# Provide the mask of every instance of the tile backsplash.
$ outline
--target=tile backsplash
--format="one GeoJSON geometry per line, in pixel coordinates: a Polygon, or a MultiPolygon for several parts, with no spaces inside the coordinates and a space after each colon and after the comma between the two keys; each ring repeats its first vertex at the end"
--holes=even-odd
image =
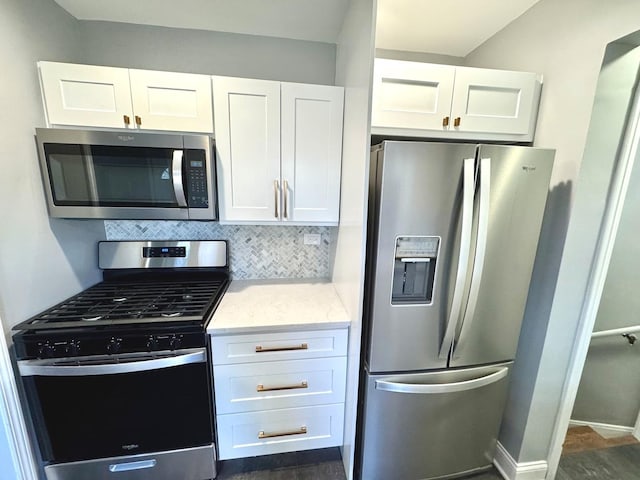
{"type": "Polygon", "coordinates": [[[337,227],[296,226],[223,225],[213,222],[181,221],[106,220],[105,224],[106,240],[228,240],[231,276],[235,279],[294,278],[329,278],[331,274],[331,242],[335,240],[337,227]],[[320,245],[304,245],[303,234],[320,234],[321,240],[320,245]]]}

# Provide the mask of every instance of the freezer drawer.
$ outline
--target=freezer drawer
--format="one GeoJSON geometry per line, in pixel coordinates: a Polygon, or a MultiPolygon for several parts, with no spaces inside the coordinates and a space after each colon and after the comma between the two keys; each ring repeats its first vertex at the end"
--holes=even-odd
{"type": "Polygon", "coordinates": [[[367,381],[364,408],[361,454],[361,479],[380,480],[394,478],[406,480],[418,480],[451,478],[491,466],[506,397],[511,362],[489,366],[449,371],[391,376],[385,375],[367,375],[367,381]]]}

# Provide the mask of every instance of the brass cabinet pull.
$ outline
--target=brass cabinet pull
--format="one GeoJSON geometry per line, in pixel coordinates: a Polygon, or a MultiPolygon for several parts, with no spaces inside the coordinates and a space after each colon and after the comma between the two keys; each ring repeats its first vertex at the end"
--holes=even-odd
{"type": "Polygon", "coordinates": [[[124,121],[124,124],[127,126],[131,125],[130,124],[130,117],[128,115],[124,115],[123,117],[124,121]]]}
{"type": "Polygon", "coordinates": [[[288,181],[284,179],[283,183],[283,187],[284,207],[284,218],[287,219],[288,217],[288,181]]]}
{"type": "Polygon", "coordinates": [[[445,116],[442,123],[443,127],[447,127],[449,126],[450,118],[449,116],[445,116]]]}
{"type": "Polygon", "coordinates": [[[262,439],[276,437],[295,435],[302,434],[307,434],[307,426],[301,426],[298,430],[281,432],[277,433],[266,433],[263,431],[258,432],[258,439],[262,439]]]}
{"type": "Polygon", "coordinates": [[[454,120],[454,127],[459,127],[461,122],[461,117],[456,117],[454,120]]]}
{"type": "Polygon", "coordinates": [[[258,384],[256,389],[258,393],[259,392],[275,391],[284,390],[304,389],[308,388],[308,382],[303,380],[300,384],[282,386],[272,387],[266,387],[262,384],[258,384]]]}
{"type": "Polygon", "coordinates": [[[283,351],[306,350],[308,349],[308,343],[302,343],[299,345],[279,347],[264,347],[258,344],[255,348],[256,353],[273,352],[283,351]]]}
{"type": "Polygon", "coordinates": [[[135,117],[135,121],[137,126],[141,126],[142,122],[142,121],[141,117],[136,115],[135,117]]]}
{"type": "Polygon", "coordinates": [[[276,180],[274,180],[274,197],[275,209],[274,213],[276,219],[279,218],[279,182],[276,178],[276,180]]]}

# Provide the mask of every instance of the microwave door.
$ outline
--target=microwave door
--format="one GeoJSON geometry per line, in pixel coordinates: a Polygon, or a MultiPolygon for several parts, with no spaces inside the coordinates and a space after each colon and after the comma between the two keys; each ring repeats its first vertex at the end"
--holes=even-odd
{"type": "Polygon", "coordinates": [[[173,148],[143,147],[128,147],[107,145],[59,144],[44,144],[44,151],[50,186],[50,212],[52,216],[76,218],[189,219],[184,178],[184,150],[173,148]]]}

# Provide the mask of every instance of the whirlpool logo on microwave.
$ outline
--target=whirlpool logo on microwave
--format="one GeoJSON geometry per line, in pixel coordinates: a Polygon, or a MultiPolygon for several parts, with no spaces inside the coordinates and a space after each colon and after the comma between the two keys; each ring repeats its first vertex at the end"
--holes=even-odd
{"type": "Polygon", "coordinates": [[[132,141],[136,138],[134,136],[128,135],[117,135],[117,138],[122,141],[125,142],[132,141]]]}
{"type": "Polygon", "coordinates": [[[131,451],[139,448],[140,446],[137,444],[125,444],[127,445],[122,445],[122,449],[126,451],[131,451]]]}

